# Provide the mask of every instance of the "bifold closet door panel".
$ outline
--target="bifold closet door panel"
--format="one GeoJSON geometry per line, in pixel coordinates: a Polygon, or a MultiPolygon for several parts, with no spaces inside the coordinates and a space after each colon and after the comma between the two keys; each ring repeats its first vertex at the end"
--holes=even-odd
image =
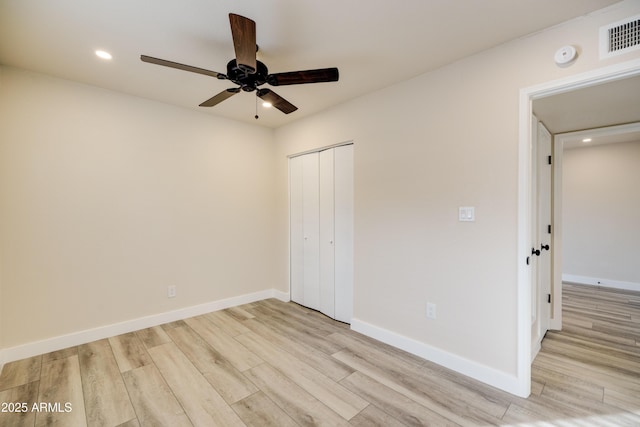
{"type": "Polygon", "coordinates": [[[304,232],[303,209],[303,164],[302,157],[289,158],[290,212],[290,299],[300,304],[304,304],[304,232]]]}
{"type": "Polygon", "coordinates": [[[320,252],[319,239],[319,153],[313,153],[301,156],[303,164],[302,169],[303,203],[303,236],[304,250],[303,275],[304,285],[303,287],[304,299],[303,305],[316,310],[320,310],[320,295],[319,252],[320,252]]]}
{"type": "Polygon", "coordinates": [[[335,214],[334,220],[335,264],[335,320],[351,323],[353,312],[353,255],[354,239],[353,234],[354,198],[353,157],[354,149],[353,144],[334,148],[334,192],[335,214]]]}
{"type": "Polygon", "coordinates": [[[320,206],[320,222],[319,220],[320,231],[320,311],[330,317],[335,318],[335,294],[334,290],[335,284],[334,278],[335,274],[334,225],[334,217],[335,213],[334,204],[334,149],[329,149],[319,153],[320,157],[320,206]]]}

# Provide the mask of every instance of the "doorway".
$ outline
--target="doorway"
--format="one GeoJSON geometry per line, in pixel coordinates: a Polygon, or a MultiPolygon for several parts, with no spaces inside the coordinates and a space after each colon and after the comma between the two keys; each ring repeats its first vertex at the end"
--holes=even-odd
{"type": "MultiPolygon", "coordinates": [[[[518,256],[518,373],[523,394],[527,395],[530,391],[531,377],[532,331],[531,325],[533,300],[532,293],[534,278],[529,264],[533,242],[533,210],[537,203],[534,196],[532,184],[537,178],[532,160],[532,117],[535,110],[546,102],[552,105],[561,99],[563,94],[586,95],[595,88],[607,90],[606,85],[624,82],[640,82],[640,60],[635,60],[599,69],[572,77],[521,90],[520,95],[519,177],[518,190],[519,197],[518,256]]],[[[561,275],[562,267],[562,244],[560,224],[561,203],[554,203],[553,214],[554,233],[550,242],[554,249],[552,283],[553,289],[552,298],[555,302],[550,314],[549,328],[561,329],[562,297],[561,275]]],[[[595,114],[595,119],[602,119],[623,110],[619,107],[611,108],[605,101],[606,97],[597,99],[592,104],[582,99],[582,105],[605,110],[595,114]]],[[[579,119],[580,115],[573,115],[574,111],[562,111],[563,105],[556,105],[555,113],[564,114],[565,123],[571,123],[566,118],[579,119]]],[[[538,118],[550,128],[551,133],[560,133],[549,126],[549,119],[553,114],[547,116],[536,111],[538,118]]],[[[554,173],[561,164],[561,157],[555,159],[554,173]]],[[[603,126],[604,124],[586,125],[582,128],[603,126]]],[[[594,116],[583,114],[583,120],[594,116]]],[[[618,116],[615,120],[627,120],[618,116]]]]}
{"type": "Polygon", "coordinates": [[[575,145],[575,140],[588,134],[595,138],[592,144],[621,142],[640,137],[637,125],[621,125],[621,123],[637,122],[640,118],[640,106],[635,95],[640,92],[640,75],[638,75],[538,99],[533,101],[533,112],[538,118],[542,117],[541,122],[550,127],[554,138],[553,171],[554,182],[553,195],[553,210],[554,214],[553,225],[553,265],[554,271],[551,289],[555,291],[552,300],[552,310],[550,318],[550,329],[561,329],[562,323],[562,287],[563,261],[562,257],[563,241],[562,217],[563,209],[562,183],[563,171],[563,155],[565,147],[575,145]]]}

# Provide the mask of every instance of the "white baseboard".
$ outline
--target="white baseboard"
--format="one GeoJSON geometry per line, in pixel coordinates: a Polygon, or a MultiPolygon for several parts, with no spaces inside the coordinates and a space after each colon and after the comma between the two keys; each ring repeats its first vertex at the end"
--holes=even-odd
{"type": "Polygon", "coordinates": [[[563,282],[568,282],[587,285],[598,286],[619,289],[625,290],[640,291],[640,283],[629,282],[623,281],[614,280],[603,278],[598,278],[583,276],[562,273],[562,278],[563,282]]]}
{"type": "Polygon", "coordinates": [[[5,363],[55,351],[122,334],[196,316],[223,309],[270,298],[275,298],[286,302],[290,300],[289,293],[273,289],[247,294],[188,307],[176,310],[143,317],[105,326],[54,337],[39,341],[24,344],[0,350],[0,373],[5,363]]]}
{"type": "Polygon", "coordinates": [[[351,323],[351,329],[375,339],[393,346],[457,372],[502,390],[521,397],[527,397],[530,392],[529,388],[530,380],[524,379],[520,381],[517,377],[459,356],[399,334],[354,318],[351,323]]]}

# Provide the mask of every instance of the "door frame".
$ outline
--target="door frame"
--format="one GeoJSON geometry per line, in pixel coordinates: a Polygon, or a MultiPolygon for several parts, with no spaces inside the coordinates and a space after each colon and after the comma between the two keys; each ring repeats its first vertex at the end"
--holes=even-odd
{"type": "MultiPolygon", "coordinates": [[[[530,256],[532,238],[531,229],[533,196],[530,185],[535,176],[532,167],[532,146],[531,133],[532,104],[533,100],[625,78],[640,75],[640,58],[578,74],[568,77],[521,89],[519,96],[518,181],[517,277],[517,380],[518,386],[517,395],[526,397],[530,394],[531,384],[531,314],[532,270],[527,263],[527,257],[530,256]]],[[[561,254],[561,237],[556,229],[552,239],[555,254],[561,254]]],[[[554,281],[557,280],[556,270],[561,270],[561,259],[556,260],[554,255],[554,281]]],[[[561,321],[557,313],[561,311],[561,304],[555,304],[553,316],[561,321]]],[[[554,221],[557,221],[558,207],[554,205],[554,221]]],[[[562,326],[552,322],[550,326],[558,329],[562,326]]],[[[561,293],[561,286],[555,286],[554,290],[560,289],[561,293]]]]}

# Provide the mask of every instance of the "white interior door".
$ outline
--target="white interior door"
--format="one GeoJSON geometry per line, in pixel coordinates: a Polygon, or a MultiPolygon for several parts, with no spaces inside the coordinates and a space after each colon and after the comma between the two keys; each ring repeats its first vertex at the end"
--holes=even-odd
{"type": "Polygon", "coordinates": [[[320,311],[330,317],[335,318],[335,255],[334,232],[335,202],[334,204],[334,149],[328,149],[319,153],[320,159],[319,168],[320,172],[319,189],[320,203],[319,207],[320,211],[319,219],[320,243],[320,279],[320,311]]]}
{"type": "Polygon", "coordinates": [[[532,122],[532,168],[534,175],[532,182],[532,252],[530,265],[532,266],[532,327],[531,331],[532,343],[532,360],[541,347],[541,342],[549,327],[550,315],[551,273],[551,245],[552,207],[551,203],[552,191],[552,162],[551,135],[541,122],[534,118],[532,122]]]}
{"type": "Polygon", "coordinates": [[[538,123],[537,146],[538,163],[537,172],[537,192],[538,202],[537,229],[540,254],[537,265],[538,272],[537,276],[539,292],[538,296],[539,304],[539,335],[542,340],[549,327],[551,296],[551,260],[552,204],[552,153],[551,134],[542,123],[538,123]]]}
{"type": "Polygon", "coordinates": [[[313,153],[301,156],[303,164],[302,168],[303,206],[303,228],[304,254],[303,267],[304,295],[303,304],[308,307],[316,310],[320,309],[319,246],[319,153],[313,153]]]}
{"type": "Polygon", "coordinates": [[[335,311],[335,319],[351,324],[353,309],[353,241],[354,193],[353,158],[354,148],[352,144],[335,148],[334,167],[335,192],[334,196],[335,202],[335,311]]]}

